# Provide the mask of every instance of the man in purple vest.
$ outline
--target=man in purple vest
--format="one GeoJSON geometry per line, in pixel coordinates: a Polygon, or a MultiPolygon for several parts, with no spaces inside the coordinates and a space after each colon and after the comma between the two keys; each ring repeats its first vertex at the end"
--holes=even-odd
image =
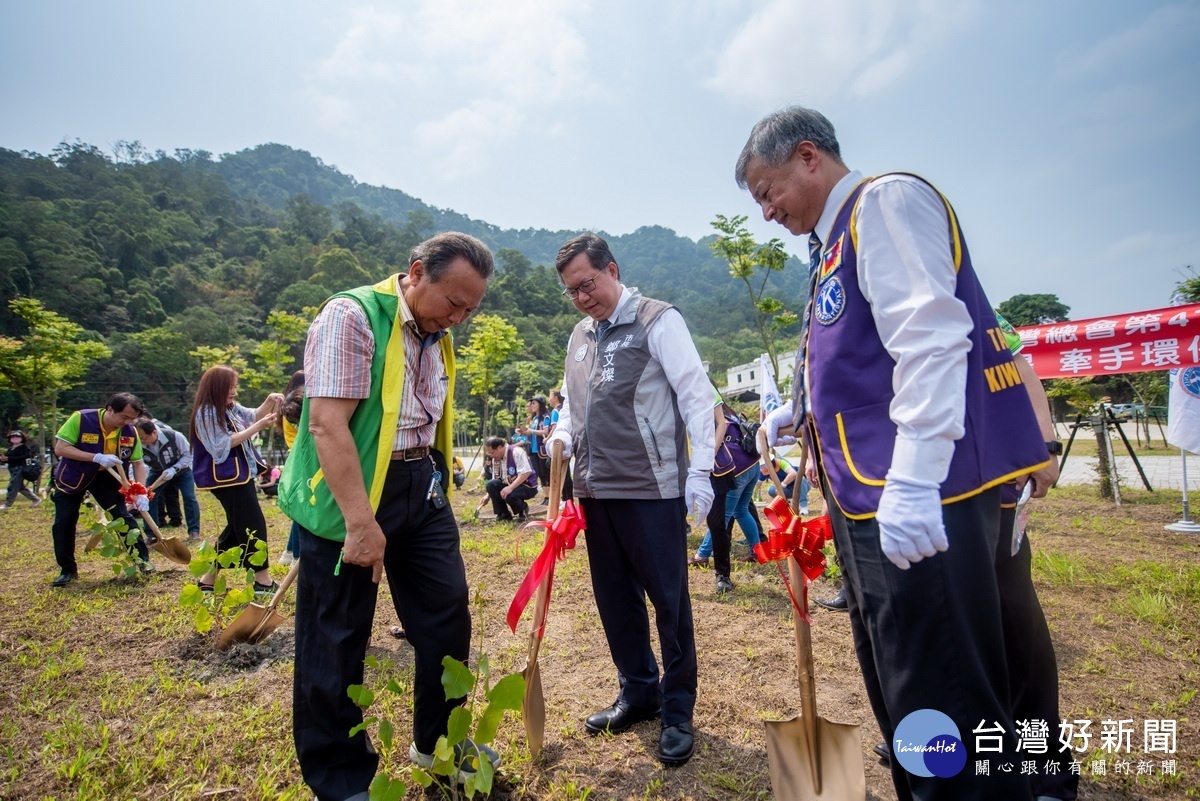
{"type": "MultiPolygon", "coordinates": [[[[142,446],[131,423],[145,410],[141,400],[130,393],[119,393],[111,397],[104,409],[88,409],[74,412],[57,432],[54,451],[59,460],[54,473],[54,492],[55,516],[52,531],[56,559],[61,573],[51,584],[58,588],[76,579],[75,540],[80,507],[88,491],[108,514],[124,520],[132,532],[139,529],[120,492],[121,483],[108,472],[109,466],[125,473],[132,465],[135,481],[146,484],[147,468],[143,461],[142,446]]],[[[140,535],[135,543],[140,568],[145,574],[153,571],[146,544],[140,535]]],[[[147,496],[138,496],[138,510],[149,510],[147,496]]]]}
{"type": "Polygon", "coordinates": [[[1048,452],[991,306],[978,282],[953,208],[931,185],[914,175],[894,174],[868,179],[844,165],[832,124],[816,111],[792,106],[758,122],[737,161],[735,178],[758,202],[765,218],[808,240],[811,299],[803,321],[793,406],[814,451],[843,566],[852,628],[869,699],[884,737],[893,748],[892,777],[899,799],[1031,799],[1028,777],[998,767],[1019,760],[1006,673],[1000,601],[994,559],[1001,532],[1001,488],[1047,466],[1048,452]],[[929,737],[916,744],[910,737],[931,734],[921,724],[933,720],[951,759],[930,770],[923,757],[929,737]],[[1000,753],[975,752],[979,740],[1000,745],[1000,753]],[[990,775],[976,775],[977,762],[996,762],[990,775]]]}
{"type": "Polygon", "coordinates": [[[497,520],[513,520],[515,514],[518,521],[526,521],[528,513],[528,500],[537,494],[539,487],[538,479],[529,457],[522,447],[508,444],[503,438],[492,436],[485,441],[485,453],[492,462],[492,479],[487,482],[486,487],[497,520]]]}

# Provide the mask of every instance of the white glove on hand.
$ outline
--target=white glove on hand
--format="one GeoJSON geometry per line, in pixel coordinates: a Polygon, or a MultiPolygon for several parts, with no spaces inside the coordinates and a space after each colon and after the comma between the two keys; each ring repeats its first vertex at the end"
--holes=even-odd
{"type": "Polygon", "coordinates": [[[939,486],[889,474],[881,498],[876,518],[879,526],[881,546],[885,556],[900,569],[907,570],[911,565],[948,549],[949,545],[944,527],[939,486]]]}
{"type": "Polygon", "coordinates": [[[713,504],[714,496],[709,472],[693,468],[689,468],[685,486],[685,505],[688,513],[695,509],[698,522],[705,520],[713,504]]]}
{"type": "Polygon", "coordinates": [[[141,512],[149,512],[149,498],[144,495],[135,496],[135,509],[141,512]]]}
{"type": "Polygon", "coordinates": [[[563,458],[566,459],[570,458],[573,452],[571,436],[566,432],[561,430],[556,430],[546,441],[546,445],[547,453],[553,453],[552,447],[554,442],[563,442],[563,458]]]}
{"type": "Polygon", "coordinates": [[[120,468],[122,464],[121,459],[115,455],[101,453],[93,454],[92,461],[104,468],[112,467],[115,468],[120,468]]]}
{"type": "Polygon", "coordinates": [[[790,445],[796,442],[795,436],[790,435],[780,436],[779,432],[781,428],[791,428],[793,424],[793,406],[791,400],[789,402],[771,412],[764,422],[762,427],[767,433],[768,444],[772,447],[790,445]]]}
{"type": "Polygon", "coordinates": [[[160,474],[160,478],[165,482],[170,481],[176,474],[176,470],[173,468],[168,468],[160,474]]]}

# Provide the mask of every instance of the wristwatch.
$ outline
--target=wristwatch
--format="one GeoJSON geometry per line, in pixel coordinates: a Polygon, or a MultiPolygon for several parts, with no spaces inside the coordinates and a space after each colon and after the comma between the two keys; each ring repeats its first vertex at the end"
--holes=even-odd
{"type": "Polygon", "coordinates": [[[1063,445],[1060,441],[1056,440],[1054,441],[1049,441],[1045,442],[1049,454],[1055,456],[1061,456],[1064,451],[1063,445]]]}

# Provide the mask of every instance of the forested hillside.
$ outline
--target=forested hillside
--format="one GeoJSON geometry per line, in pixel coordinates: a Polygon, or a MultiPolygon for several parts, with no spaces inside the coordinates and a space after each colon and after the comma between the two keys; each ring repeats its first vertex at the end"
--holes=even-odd
{"type": "MultiPolygon", "coordinates": [[[[271,310],[301,313],[340,289],[374,281],[406,266],[409,248],[435,231],[455,229],[475,234],[495,250],[499,271],[479,312],[499,315],[516,327],[523,341],[522,356],[503,370],[497,392],[510,401],[533,387],[545,391],[559,379],[568,332],[579,316],[562,295],[551,263],[558,247],[577,231],[508,230],[428,205],[398,190],[364,185],[305,152],[272,143],[218,158],[203,151],[147,154],[137,143],[120,143],[111,155],[78,141],[61,145],[48,155],[0,149],[0,335],[22,337],[24,322],[8,310],[12,297],[32,297],[80,325],[112,350],[112,357],[93,364],[83,386],[60,398],[60,409],[96,404],[113,391],[129,389],[142,395],[155,413],[172,422],[185,417],[200,370],[200,358],[188,354],[202,346],[238,352],[253,365],[254,350],[273,335],[266,322],[271,310]]],[[[681,307],[718,382],[726,368],[760,353],[745,287],[707,247],[658,226],[608,238],[626,282],[681,307]]],[[[771,277],[776,295],[798,308],[803,289],[799,267],[771,277]]],[[[15,395],[2,393],[0,420],[12,423],[20,411],[15,395]]],[[[469,325],[454,331],[459,348],[470,335],[469,325]]],[[[298,361],[300,344],[289,349],[298,361]]]]}

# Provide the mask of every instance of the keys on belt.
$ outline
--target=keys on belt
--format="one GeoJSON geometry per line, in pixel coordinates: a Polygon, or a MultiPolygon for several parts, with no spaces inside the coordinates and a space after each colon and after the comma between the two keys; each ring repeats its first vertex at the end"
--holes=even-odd
{"type": "Polygon", "coordinates": [[[393,460],[412,461],[427,458],[430,453],[430,446],[421,446],[399,450],[392,451],[391,458],[393,460]]]}

